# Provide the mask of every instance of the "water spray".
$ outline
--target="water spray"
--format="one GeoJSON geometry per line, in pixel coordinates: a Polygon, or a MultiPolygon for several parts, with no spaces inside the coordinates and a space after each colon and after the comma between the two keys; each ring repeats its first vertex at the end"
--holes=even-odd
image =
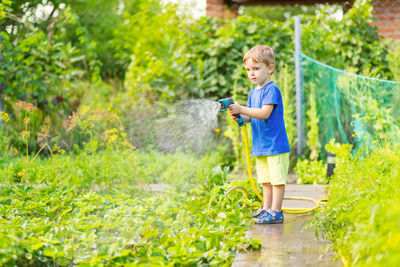
{"type": "MultiPolygon", "coordinates": [[[[222,112],[226,110],[230,105],[234,104],[234,100],[231,98],[224,98],[226,99],[222,99],[218,100],[218,101],[220,105],[220,111],[222,112]]],[[[244,122],[240,114],[234,114],[235,117],[239,119],[238,120],[237,122],[239,126],[244,126],[244,122]]]]}

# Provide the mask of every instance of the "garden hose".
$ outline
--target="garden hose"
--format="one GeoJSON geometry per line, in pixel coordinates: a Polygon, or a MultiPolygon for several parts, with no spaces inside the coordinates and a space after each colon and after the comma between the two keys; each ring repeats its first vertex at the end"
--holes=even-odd
{"type": "MultiPolygon", "coordinates": [[[[311,198],[301,197],[284,197],[284,200],[297,200],[306,201],[314,203],[314,206],[310,208],[282,208],[284,213],[293,214],[301,214],[308,213],[317,209],[321,206],[326,204],[326,199],[315,200],[311,198]]],[[[263,203],[263,198],[259,192],[255,183],[254,179],[252,175],[251,167],[251,163],[249,149],[247,132],[244,124],[243,126],[239,126],[241,127],[244,138],[246,154],[247,168],[249,177],[252,187],[258,198],[263,203]]],[[[248,192],[244,187],[240,186],[236,186],[228,190],[225,194],[226,198],[234,191],[239,190],[244,192],[245,199],[249,198],[248,197],[248,192]]],[[[253,207],[256,209],[258,207],[253,207]]]]}

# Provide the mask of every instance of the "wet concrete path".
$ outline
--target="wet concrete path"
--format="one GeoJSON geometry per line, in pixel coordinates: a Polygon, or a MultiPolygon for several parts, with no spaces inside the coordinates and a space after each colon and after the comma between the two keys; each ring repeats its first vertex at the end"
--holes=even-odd
{"type": "MultiPolygon", "coordinates": [[[[247,231],[246,236],[260,238],[261,242],[261,249],[257,251],[247,252],[242,252],[237,255],[232,266],[237,267],[252,266],[256,267],[273,266],[273,267],[294,266],[298,267],[305,266],[341,266],[340,260],[333,259],[334,253],[327,251],[328,242],[324,240],[318,240],[315,235],[313,229],[305,229],[304,227],[311,219],[315,215],[309,214],[285,214],[285,221],[283,224],[267,225],[253,225],[251,229],[247,231]]],[[[320,185],[305,185],[287,184],[285,197],[306,197],[318,200],[324,196],[324,186],[320,185]]],[[[308,208],[314,205],[312,202],[285,200],[283,204],[284,207],[299,208],[308,208]]]]}

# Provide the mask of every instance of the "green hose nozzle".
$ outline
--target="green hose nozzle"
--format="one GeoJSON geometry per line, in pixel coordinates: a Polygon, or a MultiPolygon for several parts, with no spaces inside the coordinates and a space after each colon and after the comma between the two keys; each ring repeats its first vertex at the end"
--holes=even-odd
{"type": "MultiPolygon", "coordinates": [[[[224,98],[226,99],[221,99],[218,101],[220,104],[220,111],[225,111],[230,105],[234,104],[234,100],[231,98],[224,98]]],[[[244,126],[244,122],[240,115],[241,114],[234,114],[235,117],[239,119],[238,120],[237,122],[239,126],[244,126]]]]}

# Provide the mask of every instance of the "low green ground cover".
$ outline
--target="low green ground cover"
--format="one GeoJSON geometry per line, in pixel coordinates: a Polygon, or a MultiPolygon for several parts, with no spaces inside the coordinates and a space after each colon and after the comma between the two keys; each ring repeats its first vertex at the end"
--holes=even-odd
{"type": "MultiPolygon", "coordinates": [[[[209,179],[213,180],[213,177],[227,175],[218,165],[218,154],[207,154],[200,157],[194,153],[186,152],[180,152],[169,154],[153,151],[143,151],[127,149],[117,151],[107,150],[90,153],[67,154],[53,157],[30,159],[30,163],[26,165],[26,157],[22,156],[14,158],[7,157],[0,161],[1,166],[0,173],[0,184],[28,182],[35,184],[55,184],[67,186],[72,185],[81,189],[93,189],[98,188],[102,191],[115,187],[116,182],[119,188],[123,188],[152,183],[163,183],[172,184],[178,188],[185,188],[187,185],[209,183],[209,179]]],[[[214,183],[218,181],[210,181],[214,183]]]]}
{"type": "Polygon", "coordinates": [[[236,251],[259,248],[259,239],[244,239],[244,233],[250,224],[250,214],[248,210],[240,208],[243,203],[223,197],[229,185],[222,186],[226,180],[226,172],[220,169],[215,153],[203,156],[187,153],[166,154],[159,152],[147,152],[127,149],[119,151],[106,150],[90,155],[83,153],[72,155],[61,155],[41,159],[37,158],[28,165],[24,157],[10,161],[6,160],[2,161],[2,184],[0,188],[0,264],[6,266],[112,266],[116,265],[131,266],[196,265],[230,266],[236,251]],[[172,184],[173,188],[161,193],[152,193],[141,190],[137,185],[155,182],[172,184]]]}
{"type": "Polygon", "coordinates": [[[400,152],[389,148],[383,148],[371,153],[362,159],[350,156],[347,149],[343,146],[336,149],[337,161],[334,176],[329,187],[328,205],[316,215],[315,224],[321,232],[326,234],[327,238],[333,242],[334,249],[338,251],[345,265],[356,266],[397,266],[400,261],[400,203],[399,198],[400,190],[399,186],[400,180],[400,152]]]}

